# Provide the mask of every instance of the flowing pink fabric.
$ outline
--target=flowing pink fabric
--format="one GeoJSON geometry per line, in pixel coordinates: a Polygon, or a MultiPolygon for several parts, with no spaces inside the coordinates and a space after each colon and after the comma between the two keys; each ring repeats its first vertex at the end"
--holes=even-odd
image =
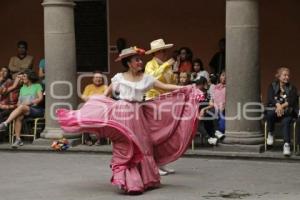
{"type": "Polygon", "coordinates": [[[193,86],[188,86],[176,91],[162,95],[153,100],[139,103],[134,103],[121,100],[117,101],[111,99],[103,96],[94,96],[79,110],[71,111],[63,109],[57,109],[58,120],[62,129],[68,133],[89,132],[95,133],[100,137],[109,137],[113,144],[113,154],[111,164],[113,174],[111,180],[112,184],[120,186],[127,192],[143,192],[145,189],[159,186],[160,182],[160,178],[157,166],[164,165],[176,160],[185,152],[194,136],[198,109],[198,101],[204,96],[201,92],[193,86]]]}

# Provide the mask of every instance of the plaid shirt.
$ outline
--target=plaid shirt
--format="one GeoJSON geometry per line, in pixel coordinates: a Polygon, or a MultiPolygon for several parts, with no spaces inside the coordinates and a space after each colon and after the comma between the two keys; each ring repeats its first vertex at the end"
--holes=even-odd
{"type": "MultiPolygon", "coordinates": [[[[19,87],[10,92],[0,95],[0,105],[15,105],[13,106],[17,107],[19,92],[20,88],[19,87]]],[[[10,79],[7,79],[2,85],[1,83],[1,88],[6,89],[6,90],[13,85],[14,81],[10,79]]]]}

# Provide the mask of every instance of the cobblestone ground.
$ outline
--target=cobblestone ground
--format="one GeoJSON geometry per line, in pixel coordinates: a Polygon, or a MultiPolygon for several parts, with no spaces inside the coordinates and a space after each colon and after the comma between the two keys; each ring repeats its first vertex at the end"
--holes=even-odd
{"type": "Polygon", "coordinates": [[[124,195],[113,186],[109,182],[111,174],[109,167],[110,155],[91,154],[57,153],[34,153],[12,152],[0,152],[0,200],[85,200],[136,199],[155,200],[166,199],[190,200],[209,199],[213,200],[226,199],[266,199],[270,200],[281,199],[287,199],[296,200],[300,199],[300,163],[234,160],[203,159],[197,158],[183,158],[170,165],[177,170],[176,174],[167,176],[162,178],[162,186],[158,189],[145,192],[143,195],[133,196],[124,195]]]}

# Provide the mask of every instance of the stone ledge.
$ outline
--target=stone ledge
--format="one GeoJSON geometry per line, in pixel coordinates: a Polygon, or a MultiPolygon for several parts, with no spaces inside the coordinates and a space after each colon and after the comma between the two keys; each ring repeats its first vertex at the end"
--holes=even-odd
{"type": "MultiPolygon", "coordinates": [[[[292,155],[291,157],[287,157],[283,156],[281,151],[268,151],[263,153],[239,152],[221,151],[216,148],[206,148],[194,150],[189,149],[183,156],[184,157],[202,158],[219,159],[237,159],[250,160],[273,161],[298,162],[300,162],[300,156],[292,155]]],[[[37,152],[60,153],[84,153],[107,154],[112,154],[112,149],[111,145],[92,146],[80,145],[70,148],[66,151],[60,152],[53,151],[50,146],[41,146],[37,145],[27,144],[17,149],[12,149],[10,144],[0,144],[0,151],[21,152],[37,152]]]]}

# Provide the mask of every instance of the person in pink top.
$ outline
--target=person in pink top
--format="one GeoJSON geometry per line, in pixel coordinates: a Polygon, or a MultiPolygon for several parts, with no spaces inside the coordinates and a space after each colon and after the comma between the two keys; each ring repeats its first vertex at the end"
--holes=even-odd
{"type": "Polygon", "coordinates": [[[95,133],[99,137],[108,137],[112,141],[113,149],[111,164],[112,174],[111,183],[117,186],[127,193],[132,194],[141,193],[148,189],[160,186],[160,177],[158,167],[167,164],[176,160],[185,152],[194,136],[196,128],[196,124],[198,113],[198,100],[202,98],[202,93],[193,86],[180,86],[163,83],[157,80],[152,76],[143,73],[143,64],[141,57],[144,51],[134,47],[122,50],[116,61],[121,61],[127,71],[122,73],[117,73],[111,80],[111,84],[102,96],[91,96],[80,110],[71,110],[61,109],[57,110],[58,121],[62,129],[68,133],[89,132],[95,133]],[[144,94],[153,87],[171,91],[153,99],[145,101],[144,94]],[[108,98],[116,92],[118,92],[120,100],[116,101],[110,98],[108,98]]]}
{"type": "Polygon", "coordinates": [[[214,88],[212,92],[212,97],[214,104],[215,109],[218,115],[218,120],[217,118],[218,123],[217,127],[218,127],[215,133],[215,136],[219,139],[224,138],[225,126],[225,118],[224,120],[225,114],[225,102],[226,84],[226,75],[224,70],[220,75],[219,82],[214,88]]]}

